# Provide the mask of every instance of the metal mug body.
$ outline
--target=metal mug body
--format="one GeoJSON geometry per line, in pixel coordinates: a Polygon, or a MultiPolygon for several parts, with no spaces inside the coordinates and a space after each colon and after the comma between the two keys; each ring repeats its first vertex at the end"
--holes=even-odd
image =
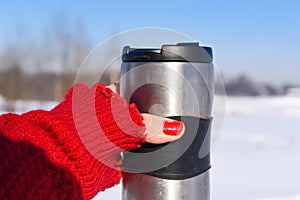
{"type": "Polygon", "coordinates": [[[191,116],[201,118],[211,118],[214,89],[214,71],[212,63],[180,62],[123,62],[121,68],[120,93],[125,99],[131,103],[135,103],[141,112],[159,115],[164,117],[177,116],[191,116]]]}
{"type": "Polygon", "coordinates": [[[183,180],[169,180],[142,174],[126,173],[123,178],[122,199],[125,200],[210,200],[210,181],[209,170],[197,176],[183,180]]]}

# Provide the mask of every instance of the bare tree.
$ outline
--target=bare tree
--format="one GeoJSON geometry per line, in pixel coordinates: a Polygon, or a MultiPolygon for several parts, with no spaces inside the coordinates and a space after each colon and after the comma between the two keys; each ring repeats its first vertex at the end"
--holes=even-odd
{"type": "Polygon", "coordinates": [[[7,44],[3,45],[0,54],[0,94],[8,100],[9,110],[13,110],[13,100],[19,99],[57,100],[61,100],[67,89],[73,85],[77,69],[80,65],[87,54],[88,46],[87,38],[85,33],[83,24],[79,22],[75,23],[71,23],[63,15],[59,15],[51,22],[44,34],[39,37],[32,38],[29,34],[22,35],[20,30],[14,40],[8,40],[7,44]]]}
{"type": "Polygon", "coordinates": [[[86,53],[86,43],[83,26],[78,23],[76,27],[72,27],[67,21],[65,17],[61,17],[54,20],[51,26],[51,32],[49,40],[53,42],[44,45],[49,48],[49,59],[52,60],[48,62],[52,64],[52,69],[56,77],[54,84],[54,94],[55,100],[61,100],[67,88],[71,86],[74,81],[74,73],[80,64],[83,60],[86,53]]]}
{"type": "Polygon", "coordinates": [[[20,66],[17,62],[15,63],[14,63],[9,67],[4,70],[0,75],[0,93],[5,95],[3,95],[6,101],[6,110],[10,112],[14,111],[14,101],[18,99],[22,96],[22,86],[24,74],[20,67],[20,66]]]}

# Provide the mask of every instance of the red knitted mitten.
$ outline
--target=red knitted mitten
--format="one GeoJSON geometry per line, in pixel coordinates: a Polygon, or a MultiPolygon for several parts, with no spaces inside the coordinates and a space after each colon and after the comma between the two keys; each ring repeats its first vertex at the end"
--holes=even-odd
{"type": "MultiPolygon", "coordinates": [[[[18,190],[22,193],[21,197],[36,198],[48,198],[87,199],[91,199],[100,191],[102,191],[119,183],[121,176],[120,170],[116,168],[120,163],[119,152],[139,148],[141,143],[145,141],[143,118],[134,105],[128,106],[124,99],[99,83],[90,89],[84,83],[78,83],[67,92],[63,102],[50,111],[31,111],[20,116],[11,114],[0,117],[0,143],[11,143],[7,150],[0,149],[0,157],[6,164],[0,165],[0,171],[4,170],[8,175],[0,179],[0,197],[11,197],[9,191],[18,190]],[[16,167],[15,162],[19,163],[16,167]],[[10,155],[6,154],[11,151],[10,155]]],[[[16,198],[21,196],[15,193],[16,198]]]]}

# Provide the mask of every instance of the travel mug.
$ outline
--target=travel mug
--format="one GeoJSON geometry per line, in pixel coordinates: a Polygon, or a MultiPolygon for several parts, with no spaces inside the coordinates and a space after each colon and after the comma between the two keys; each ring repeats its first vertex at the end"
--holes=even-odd
{"type": "Polygon", "coordinates": [[[122,200],[181,200],[185,199],[192,200],[206,200],[210,199],[210,183],[209,179],[210,159],[210,140],[212,115],[212,108],[214,92],[214,71],[212,51],[211,47],[200,46],[196,43],[190,43],[166,44],[159,48],[132,48],[128,46],[124,47],[122,58],[120,85],[120,95],[124,97],[129,103],[135,103],[141,113],[148,113],[182,121],[185,125],[185,134],[179,140],[166,144],[157,145],[146,143],[142,144],[141,148],[124,154],[123,163],[123,183],[122,200]]]}

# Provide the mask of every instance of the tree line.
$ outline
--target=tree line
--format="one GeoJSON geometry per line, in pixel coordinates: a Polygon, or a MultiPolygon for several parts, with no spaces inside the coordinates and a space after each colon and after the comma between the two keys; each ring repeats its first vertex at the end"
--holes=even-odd
{"type": "Polygon", "coordinates": [[[33,74],[24,72],[18,65],[14,65],[9,68],[0,71],[0,94],[7,100],[11,101],[20,99],[25,100],[34,100],[45,101],[54,100],[58,101],[62,99],[64,94],[68,88],[72,86],[74,82],[75,77],[75,73],[70,72],[66,73],[61,73],[45,72],[37,73],[33,74]]]}
{"type": "Polygon", "coordinates": [[[18,99],[31,100],[50,100],[61,101],[66,91],[74,82],[76,71],[89,51],[90,47],[88,38],[83,25],[79,22],[75,23],[70,22],[63,16],[56,16],[45,29],[43,33],[36,35],[31,35],[28,30],[17,27],[16,33],[11,33],[14,39],[9,39],[2,38],[0,49],[0,95],[4,97],[8,105],[13,101],[18,99]]]}
{"type": "MultiPolygon", "coordinates": [[[[28,100],[37,100],[44,101],[48,100],[61,101],[68,88],[72,86],[74,82],[77,70],[83,60],[88,54],[90,47],[87,35],[84,31],[84,26],[80,23],[71,23],[61,16],[52,21],[44,34],[37,38],[35,37],[31,38],[21,31],[19,31],[14,42],[7,42],[0,46],[0,95],[4,97],[9,106],[12,102],[19,99],[28,100]]],[[[264,84],[254,81],[246,75],[242,75],[235,77],[224,77],[224,84],[227,95],[245,95],[249,96],[266,95],[279,95],[286,94],[288,90],[295,86],[289,85],[275,86],[271,84],[264,84]]],[[[86,80],[89,80],[89,76],[87,73],[86,80]]]]}
{"type": "Polygon", "coordinates": [[[298,85],[292,84],[283,84],[277,85],[270,83],[264,83],[256,81],[254,81],[251,77],[244,74],[243,74],[233,77],[225,77],[224,80],[224,84],[226,92],[227,95],[236,96],[273,96],[284,95],[288,94],[288,93],[290,89],[299,87],[298,85]]]}

